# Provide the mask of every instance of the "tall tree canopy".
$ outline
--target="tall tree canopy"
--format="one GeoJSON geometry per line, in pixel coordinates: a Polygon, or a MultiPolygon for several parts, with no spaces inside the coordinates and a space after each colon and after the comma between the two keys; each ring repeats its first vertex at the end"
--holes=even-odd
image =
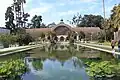
{"type": "Polygon", "coordinates": [[[15,25],[13,21],[14,21],[14,15],[13,11],[11,7],[8,7],[5,14],[5,18],[6,22],[5,21],[6,25],[5,24],[6,28],[10,30],[11,32],[11,33],[15,31],[15,25]]]}
{"type": "Polygon", "coordinates": [[[24,9],[23,4],[26,3],[26,0],[13,0],[13,2],[12,6],[8,7],[5,14],[5,18],[6,22],[5,21],[6,24],[5,25],[8,30],[9,28],[12,34],[12,32],[16,33],[17,31],[17,29],[21,28],[25,28],[26,26],[26,22],[29,20],[27,19],[30,15],[28,13],[24,13],[24,9]],[[13,22],[17,21],[16,22],[16,23],[13,22]]]}
{"type": "Polygon", "coordinates": [[[42,18],[42,16],[38,16],[36,15],[32,18],[31,23],[32,21],[32,27],[35,28],[41,28],[42,18]]]}
{"type": "Polygon", "coordinates": [[[103,22],[103,17],[99,15],[91,15],[93,14],[88,15],[84,15],[83,17],[79,14],[75,15],[74,16],[72,19],[73,20],[69,22],[72,24],[74,24],[78,26],[79,27],[98,27],[102,28],[102,27],[101,23],[103,22]]]}
{"type": "Polygon", "coordinates": [[[112,25],[114,28],[119,28],[120,26],[120,4],[116,5],[115,5],[112,11],[111,17],[112,25]]]}
{"type": "Polygon", "coordinates": [[[16,18],[15,16],[16,22],[16,26],[19,27],[25,27],[27,25],[25,25],[28,20],[27,18],[30,16],[29,14],[24,12],[24,8],[23,4],[27,3],[26,2],[26,0],[13,0],[13,5],[12,6],[15,13],[16,18]]]}

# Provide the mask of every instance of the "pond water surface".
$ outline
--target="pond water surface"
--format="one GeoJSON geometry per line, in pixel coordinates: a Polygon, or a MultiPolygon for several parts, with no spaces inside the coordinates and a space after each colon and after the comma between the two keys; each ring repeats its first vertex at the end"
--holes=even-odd
{"type": "Polygon", "coordinates": [[[14,59],[23,58],[25,60],[26,64],[30,70],[30,71],[25,74],[22,76],[23,80],[90,80],[90,78],[87,74],[85,70],[85,66],[84,61],[89,60],[95,61],[104,60],[102,61],[107,60],[114,59],[113,55],[108,53],[102,52],[95,50],[83,47],[75,45],[46,45],[41,48],[39,48],[24,52],[6,56],[2,57],[0,57],[0,61],[8,60],[10,59],[14,59]]]}

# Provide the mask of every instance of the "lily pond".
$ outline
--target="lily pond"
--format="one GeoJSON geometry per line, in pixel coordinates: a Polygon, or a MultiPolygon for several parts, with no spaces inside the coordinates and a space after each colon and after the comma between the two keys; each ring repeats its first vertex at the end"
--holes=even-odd
{"type": "Polygon", "coordinates": [[[118,80],[120,79],[119,75],[120,70],[119,55],[116,55],[103,52],[100,51],[87,48],[76,45],[69,45],[59,44],[51,45],[47,44],[43,46],[42,47],[27,51],[13,54],[12,55],[4,56],[0,57],[0,63],[1,61],[2,68],[0,65],[0,80],[118,80]],[[7,66],[7,67],[5,66],[6,64],[7,66]],[[19,75],[19,77],[16,76],[19,75]],[[3,64],[4,62],[4,65],[2,65],[3,64]],[[3,78],[6,77],[5,79],[3,78]],[[6,69],[3,69],[4,68],[6,69]],[[13,71],[10,71],[11,70],[13,71]],[[13,75],[14,74],[16,75],[13,75]]]}

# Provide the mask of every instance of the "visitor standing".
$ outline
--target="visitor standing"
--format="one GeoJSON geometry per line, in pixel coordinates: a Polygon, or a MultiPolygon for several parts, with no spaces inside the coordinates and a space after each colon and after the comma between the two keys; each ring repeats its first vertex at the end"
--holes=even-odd
{"type": "Polygon", "coordinates": [[[115,40],[112,40],[111,43],[112,50],[114,50],[114,49],[116,42],[115,40]]]}
{"type": "Polygon", "coordinates": [[[120,39],[118,42],[118,50],[120,53],[120,39]]]}

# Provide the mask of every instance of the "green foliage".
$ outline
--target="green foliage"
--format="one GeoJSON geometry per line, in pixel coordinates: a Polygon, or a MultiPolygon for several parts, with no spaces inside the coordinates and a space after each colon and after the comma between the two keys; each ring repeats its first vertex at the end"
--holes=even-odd
{"type": "Polygon", "coordinates": [[[16,28],[20,27],[23,28],[24,27],[25,28],[27,26],[25,25],[28,20],[27,18],[31,16],[29,14],[24,12],[24,5],[26,2],[26,0],[13,0],[13,2],[12,6],[16,19],[16,28]]]}
{"type": "Polygon", "coordinates": [[[9,47],[9,44],[12,44],[19,43],[20,46],[24,44],[27,45],[31,42],[34,41],[33,37],[29,34],[28,33],[25,33],[23,34],[11,35],[7,34],[1,34],[0,37],[0,42],[2,42],[5,48],[9,47]]]}
{"type": "Polygon", "coordinates": [[[13,2],[12,6],[9,6],[6,11],[5,16],[6,23],[5,21],[6,25],[5,23],[6,28],[10,30],[12,34],[13,33],[16,34],[17,30],[17,28],[21,28],[19,27],[23,28],[24,26],[24,29],[26,25],[25,25],[28,20],[27,18],[31,16],[29,14],[24,12],[24,8],[23,4],[26,3],[26,0],[13,0],[13,2]],[[16,21],[16,24],[13,22],[16,21]]]}
{"type": "Polygon", "coordinates": [[[18,34],[17,41],[18,42],[20,46],[24,44],[27,45],[31,42],[35,40],[33,38],[30,34],[26,33],[24,34],[18,34]]]}
{"type": "Polygon", "coordinates": [[[43,63],[40,61],[42,60],[36,59],[34,60],[33,60],[32,64],[35,69],[37,70],[41,70],[43,67],[43,63]]]}
{"type": "Polygon", "coordinates": [[[10,79],[10,78],[14,79],[15,77],[23,75],[27,70],[28,70],[26,65],[25,64],[23,60],[19,59],[17,60],[12,60],[1,62],[0,63],[0,77],[6,80],[7,78],[10,79]]]}
{"type": "Polygon", "coordinates": [[[85,63],[88,64],[89,67],[87,68],[86,69],[88,75],[92,77],[98,77],[96,78],[105,77],[111,77],[118,76],[120,71],[120,64],[111,63],[113,62],[111,61],[100,61],[102,62],[97,62],[85,63]]]}
{"type": "Polygon", "coordinates": [[[41,39],[44,39],[45,38],[45,34],[42,32],[40,35],[41,39]]]}
{"type": "Polygon", "coordinates": [[[5,48],[10,46],[8,45],[10,44],[14,44],[17,40],[17,36],[15,35],[3,34],[0,35],[0,40],[3,44],[5,48]]]}
{"type": "Polygon", "coordinates": [[[57,42],[58,40],[56,33],[57,32],[50,32],[52,31],[48,32],[47,36],[48,34],[48,39],[52,44],[53,42],[53,44],[57,42]]]}
{"type": "Polygon", "coordinates": [[[8,7],[5,14],[5,18],[6,22],[5,21],[6,25],[5,23],[6,28],[10,30],[12,34],[14,31],[15,33],[15,25],[13,21],[14,21],[14,13],[12,9],[12,7],[8,7]]]}
{"type": "Polygon", "coordinates": [[[81,31],[78,33],[79,37],[80,40],[85,38],[85,33],[82,31],[81,31]]]}
{"type": "Polygon", "coordinates": [[[81,21],[82,17],[79,13],[78,14],[73,16],[72,21],[67,20],[71,23],[69,24],[72,24],[79,25],[81,21]]]}
{"type": "Polygon", "coordinates": [[[73,31],[72,32],[68,32],[67,36],[67,40],[69,40],[69,43],[74,43],[77,38],[77,33],[73,31]]]}
{"type": "Polygon", "coordinates": [[[101,30],[101,22],[103,21],[103,17],[99,15],[95,15],[89,14],[91,15],[84,15],[84,16],[81,21],[81,23],[77,26],[84,27],[92,27],[90,26],[95,27],[99,27],[101,30]]]}
{"type": "Polygon", "coordinates": [[[41,27],[42,17],[43,16],[39,16],[35,15],[32,19],[31,21],[32,23],[32,27],[35,28],[40,28],[41,27]]]}
{"type": "Polygon", "coordinates": [[[72,21],[68,21],[72,24],[74,24],[78,26],[79,27],[92,27],[90,26],[95,27],[100,27],[98,28],[102,29],[102,25],[101,24],[103,20],[103,17],[99,15],[91,15],[93,14],[88,15],[84,15],[83,17],[79,14],[75,15],[74,14],[74,18],[73,16],[72,21]]]}
{"type": "Polygon", "coordinates": [[[104,42],[105,38],[105,32],[106,31],[102,30],[98,33],[98,37],[97,37],[99,42],[104,42]]]}
{"type": "Polygon", "coordinates": [[[120,24],[120,4],[116,5],[113,7],[113,8],[111,16],[112,26],[115,28],[119,28],[120,24]]]}
{"type": "Polygon", "coordinates": [[[69,40],[70,45],[71,44],[75,42],[73,37],[72,36],[69,40]]]}

